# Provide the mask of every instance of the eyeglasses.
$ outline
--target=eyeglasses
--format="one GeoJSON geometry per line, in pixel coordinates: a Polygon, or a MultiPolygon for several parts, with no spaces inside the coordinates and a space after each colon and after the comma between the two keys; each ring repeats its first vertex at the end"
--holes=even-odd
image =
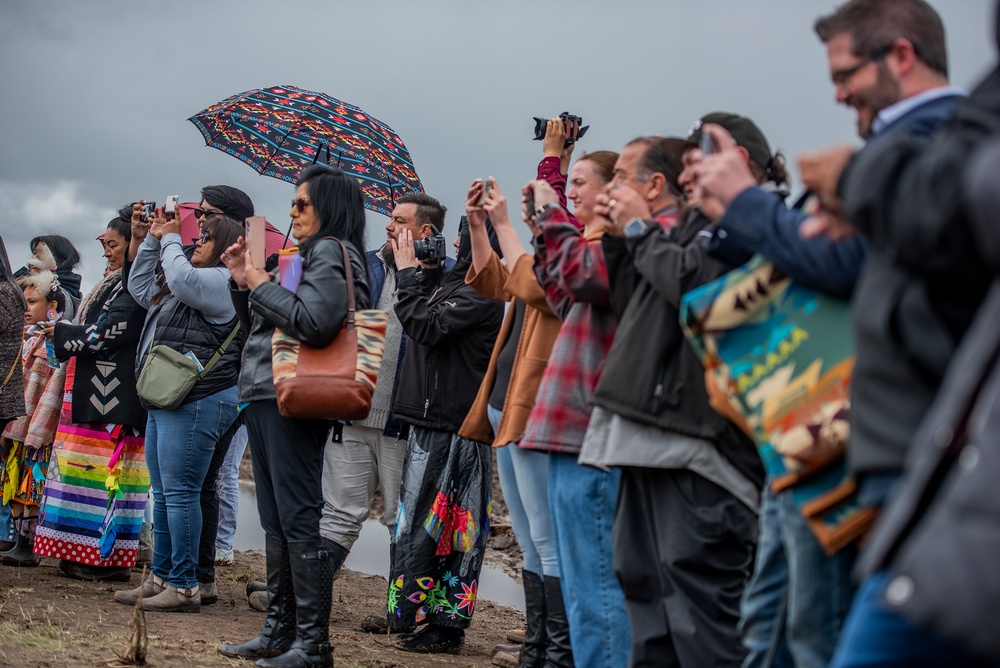
{"type": "Polygon", "coordinates": [[[851,67],[845,68],[832,72],[831,79],[835,86],[839,87],[847,85],[858,71],[865,66],[871,63],[883,60],[893,50],[893,45],[888,45],[875,51],[851,67]]]}
{"type": "Polygon", "coordinates": [[[312,205],[312,203],[309,199],[305,198],[296,198],[291,201],[291,206],[297,209],[300,214],[303,213],[306,208],[307,207],[312,205]]]}
{"type": "Polygon", "coordinates": [[[196,243],[206,244],[214,239],[213,235],[207,232],[203,232],[201,236],[196,239],[196,243]]]}
{"type": "Polygon", "coordinates": [[[224,212],[217,210],[212,210],[197,208],[193,210],[196,219],[199,219],[203,217],[208,217],[220,215],[224,215],[224,212]]]}

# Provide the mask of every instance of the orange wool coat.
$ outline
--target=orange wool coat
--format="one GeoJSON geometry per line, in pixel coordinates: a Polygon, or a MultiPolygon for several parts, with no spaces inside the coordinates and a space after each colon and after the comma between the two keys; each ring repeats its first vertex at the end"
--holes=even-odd
{"type": "Polygon", "coordinates": [[[500,353],[512,333],[514,322],[514,309],[509,307],[491,354],[488,369],[472,406],[458,432],[460,436],[484,442],[492,442],[496,448],[520,440],[524,432],[548,359],[562,323],[550,308],[534,273],[534,256],[526,254],[519,257],[511,271],[494,252],[482,272],[478,273],[471,266],[466,276],[466,282],[485,297],[512,302],[517,299],[526,304],[524,320],[516,351],[498,433],[494,435],[487,416],[488,401],[495,382],[497,361],[500,353]]]}

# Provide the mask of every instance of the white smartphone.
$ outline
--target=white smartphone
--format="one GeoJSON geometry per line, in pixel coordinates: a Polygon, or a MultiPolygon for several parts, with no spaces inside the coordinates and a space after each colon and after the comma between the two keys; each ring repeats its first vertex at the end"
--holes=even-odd
{"type": "Polygon", "coordinates": [[[167,220],[172,220],[176,217],[177,211],[177,206],[179,195],[171,195],[166,198],[164,206],[164,215],[167,220]]]}
{"type": "Polygon", "coordinates": [[[251,254],[252,261],[255,267],[259,268],[263,268],[266,260],[265,249],[266,221],[265,217],[261,216],[253,216],[246,219],[245,223],[246,227],[246,242],[251,254]]]}

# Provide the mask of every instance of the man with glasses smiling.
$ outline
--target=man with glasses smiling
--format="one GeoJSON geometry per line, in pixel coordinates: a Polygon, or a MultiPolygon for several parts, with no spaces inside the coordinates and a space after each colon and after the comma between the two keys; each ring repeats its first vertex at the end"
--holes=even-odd
{"type": "MultiPolygon", "coordinates": [[[[711,253],[736,261],[760,252],[800,282],[832,295],[846,297],[853,292],[857,353],[854,371],[849,459],[858,476],[860,501],[864,506],[881,507],[901,470],[906,449],[933,395],[936,384],[929,382],[922,365],[935,368],[934,355],[940,353],[941,320],[926,298],[927,285],[865,239],[856,237],[837,242],[821,239],[805,239],[799,235],[817,223],[802,211],[789,209],[756,186],[750,171],[728,151],[707,157],[699,169],[699,185],[728,208],[709,247],[711,253]]],[[[872,147],[893,136],[929,137],[949,118],[963,94],[948,86],[944,28],[938,15],[924,0],[851,0],[815,23],[815,31],[825,45],[836,101],[856,110],[858,134],[872,147]]],[[[827,556],[806,525],[788,493],[764,495],[756,571],[743,600],[741,626],[749,654],[743,666],[826,666],[833,654],[851,597],[850,572],[857,554],[853,545],[827,556]]],[[[835,218],[839,174],[856,149],[845,147],[799,159],[803,180],[830,210],[822,220],[835,218]]]]}

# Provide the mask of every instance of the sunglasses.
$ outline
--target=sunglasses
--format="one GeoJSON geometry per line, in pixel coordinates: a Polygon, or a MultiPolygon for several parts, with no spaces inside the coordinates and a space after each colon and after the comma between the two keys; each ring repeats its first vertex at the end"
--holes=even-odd
{"type": "Polygon", "coordinates": [[[213,235],[207,232],[200,235],[196,240],[196,244],[197,243],[205,244],[214,239],[213,235]]]}
{"type": "Polygon", "coordinates": [[[197,220],[203,217],[208,217],[220,215],[224,215],[224,212],[217,210],[210,210],[197,208],[192,211],[197,220]]]}
{"type": "Polygon", "coordinates": [[[312,202],[306,198],[296,198],[291,201],[291,206],[297,209],[298,213],[302,214],[307,207],[312,205],[312,202]]]}

